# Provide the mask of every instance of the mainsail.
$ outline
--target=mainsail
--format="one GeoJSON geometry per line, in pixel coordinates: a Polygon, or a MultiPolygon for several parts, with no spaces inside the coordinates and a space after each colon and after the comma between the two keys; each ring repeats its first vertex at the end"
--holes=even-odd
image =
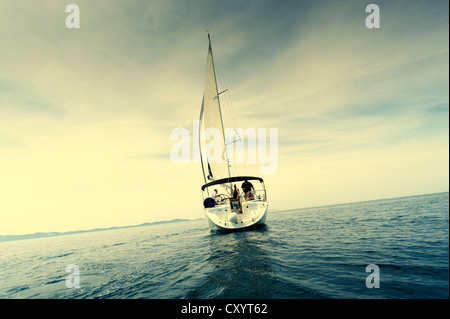
{"type": "Polygon", "coordinates": [[[216,78],[210,37],[208,33],[209,44],[207,58],[206,71],[205,86],[200,116],[200,148],[201,160],[205,183],[224,178],[230,177],[230,174],[227,155],[220,102],[216,78]]]}

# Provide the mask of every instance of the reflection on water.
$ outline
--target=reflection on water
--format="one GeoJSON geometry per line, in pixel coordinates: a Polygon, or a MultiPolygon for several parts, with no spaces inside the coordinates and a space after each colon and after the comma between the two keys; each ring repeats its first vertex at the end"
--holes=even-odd
{"type": "Polygon", "coordinates": [[[204,238],[209,241],[209,255],[207,262],[210,269],[205,275],[205,278],[202,284],[195,288],[188,294],[187,298],[271,298],[273,292],[269,289],[273,287],[274,279],[272,267],[273,262],[270,250],[272,246],[268,241],[269,233],[268,226],[264,226],[259,229],[246,232],[218,233],[211,233],[204,238]]]}

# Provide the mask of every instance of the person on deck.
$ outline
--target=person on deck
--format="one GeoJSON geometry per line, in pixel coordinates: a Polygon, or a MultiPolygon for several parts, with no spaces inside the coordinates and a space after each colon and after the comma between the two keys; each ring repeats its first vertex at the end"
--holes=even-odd
{"type": "MultiPolygon", "coordinates": [[[[233,199],[234,201],[238,201],[239,203],[239,212],[240,214],[244,213],[242,212],[242,208],[241,203],[239,199],[240,193],[238,188],[237,188],[236,184],[234,184],[233,199]]],[[[234,205],[232,203],[230,204],[234,205]]],[[[233,210],[233,205],[232,207],[233,210]]]]}
{"type": "Polygon", "coordinates": [[[237,184],[234,184],[233,199],[238,200],[239,200],[239,196],[240,194],[238,189],[236,185],[237,184]]]}
{"type": "Polygon", "coordinates": [[[218,194],[218,190],[216,189],[214,189],[214,191],[211,197],[212,197],[217,203],[219,199],[220,201],[220,198],[218,194]]]}
{"type": "Polygon", "coordinates": [[[248,199],[253,199],[252,189],[254,192],[254,188],[252,184],[253,183],[248,182],[248,180],[244,180],[246,181],[242,184],[242,188],[245,194],[245,198],[247,202],[248,199]]]}

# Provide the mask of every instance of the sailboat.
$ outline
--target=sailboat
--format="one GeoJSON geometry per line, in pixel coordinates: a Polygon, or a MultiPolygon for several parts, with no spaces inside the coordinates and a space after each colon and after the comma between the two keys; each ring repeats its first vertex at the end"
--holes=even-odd
{"type": "Polygon", "coordinates": [[[207,57],[205,86],[200,114],[199,129],[199,142],[200,160],[205,184],[201,186],[204,211],[211,230],[220,231],[233,231],[254,229],[265,224],[268,207],[266,188],[262,177],[236,175],[232,176],[230,160],[228,156],[220,99],[220,95],[226,91],[219,92],[218,90],[215,67],[211,44],[211,39],[208,32],[209,47],[207,57]],[[208,142],[207,135],[216,137],[214,143],[208,142]]]}

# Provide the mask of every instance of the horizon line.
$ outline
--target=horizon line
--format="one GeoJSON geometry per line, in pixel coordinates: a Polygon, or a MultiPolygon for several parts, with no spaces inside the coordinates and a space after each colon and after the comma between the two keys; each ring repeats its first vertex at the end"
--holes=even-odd
{"type": "Polygon", "coordinates": [[[442,192],[425,193],[412,195],[408,195],[392,197],[381,198],[368,200],[364,200],[352,202],[337,203],[331,204],[322,205],[314,206],[309,206],[298,208],[291,208],[279,210],[274,210],[274,212],[282,212],[299,209],[305,209],[318,208],[336,206],[352,204],[359,203],[365,203],[378,201],[387,200],[399,199],[412,197],[423,196],[435,195],[449,193],[449,191],[440,191],[442,192]]]}
{"type": "MultiPolygon", "coordinates": [[[[145,222],[140,224],[119,226],[105,227],[106,228],[100,227],[91,229],[83,230],[78,230],[62,232],[38,232],[23,234],[18,234],[0,235],[0,243],[3,242],[30,239],[45,238],[58,236],[92,232],[103,231],[118,229],[141,227],[150,226],[160,224],[173,223],[187,221],[194,221],[198,220],[203,219],[203,217],[191,219],[192,218],[177,218],[170,220],[165,220],[150,222],[145,222]],[[34,237],[30,237],[26,238],[26,236],[36,236],[34,237]],[[8,237],[13,237],[10,239],[4,239],[8,237]]],[[[425,196],[449,193],[449,191],[441,191],[443,192],[425,193],[423,194],[409,195],[394,197],[381,198],[369,200],[365,200],[352,202],[338,203],[314,206],[300,207],[301,208],[275,209],[271,212],[285,212],[293,210],[304,209],[318,208],[336,206],[352,204],[357,203],[363,203],[379,201],[386,200],[398,199],[421,196],[425,196]]]]}
{"type": "Polygon", "coordinates": [[[24,234],[0,235],[0,243],[3,242],[30,239],[44,238],[76,234],[84,233],[105,231],[118,229],[133,228],[149,226],[161,224],[175,223],[179,222],[200,220],[200,218],[195,219],[179,218],[174,218],[176,219],[150,222],[145,222],[140,224],[132,225],[118,226],[104,227],[92,228],[94,229],[77,230],[62,232],[37,232],[24,234]]]}

